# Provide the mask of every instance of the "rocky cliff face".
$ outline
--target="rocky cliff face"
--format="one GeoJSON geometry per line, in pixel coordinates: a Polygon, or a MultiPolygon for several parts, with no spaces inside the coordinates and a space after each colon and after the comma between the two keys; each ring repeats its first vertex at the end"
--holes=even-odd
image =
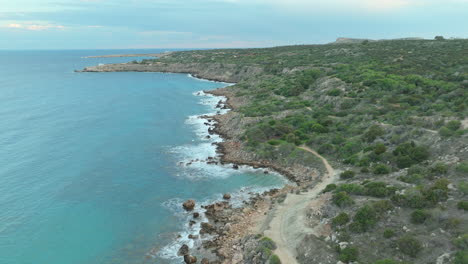
{"type": "Polygon", "coordinates": [[[263,69],[259,67],[251,66],[241,66],[234,64],[224,64],[214,63],[210,64],[200,63],[162,63],[157,63],[150,64],[134,63],[112,64],[94,66],[85,68],[82,72],[127,72],[131,71],[136,72],[156,72],[179,73],[184,73],[191,74],[196,77],[210,80],[234,83],[238,82],[242,80],[262,73],[263,69]]]}

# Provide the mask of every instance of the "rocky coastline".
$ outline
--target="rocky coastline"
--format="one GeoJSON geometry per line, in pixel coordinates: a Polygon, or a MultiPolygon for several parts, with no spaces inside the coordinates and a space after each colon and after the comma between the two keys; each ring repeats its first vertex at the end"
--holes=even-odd
{"type": "MultiPolygon", "coordinates": [[[[288,193],[294,192],[299,193],[312,185],[320,175],[319,171],[311,171],[317,177],[303,177],[310,174],[310,170],[305,172],[304,168],[286,167],[267,160],[260,159],[245,149],[243,142],[237,139],[242,132],[241,125],[244,120],[235,110],[243,104],[228,87],[203,92],[205,93],[226,98],[225,102],[220,101],[216,108],[232,110],[227,113],[200,117],[207,119],[208,131],[210,135],[217,134],[224,140],[216,144],[218,157],[209,157],[206,162],[212,164],[231,164],[234,169],[244,166],[266,169],[265,174],[270,170],[276,171],[291,181],[295,186],[288,185],[280,189],[273,189],[260,194],[255,194],[240,207],[234,207],[227,198],[230,194],[225,194],[224,200],[202,207],[203,211],[194,212],[189,224],[193,225],[200,221],[202,212],[208,221],[200,223],[201,229],[199,234],[192,234],[188,237],[197,241],[193,249],[184,244],[177,254],[183,258],[185,263],[219,264],[244,263],[260,264],[268,261],[269,256],[262,251],[263,237],[261,233],[268,228],[268,219],[275,205],[284,201],[288,193]]],[[[219,65],[186,64],[174,65],[159,64],[147,65],[124,63],[88,67],[78,72],[115,72],[124,71],[147,72],[178,73],[190,74],[192,77],[211,81],[231,83],[236,83],[257,73],[258,69],[245,69],[236,73],[230,71],[231,67],[220,69],[219,65]]],[[[191,212],[195,206],[196,201],[186,201],[181,207],[191,212]]]]}

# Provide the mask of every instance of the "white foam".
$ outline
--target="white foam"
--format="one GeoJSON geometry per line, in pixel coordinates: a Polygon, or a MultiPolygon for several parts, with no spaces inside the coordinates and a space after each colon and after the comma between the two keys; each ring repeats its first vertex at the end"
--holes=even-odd
{"type": "MultiPolygon", "coordinates": [[[[199,233],[201,229],[201,222],[207,222],[208,220],[204,214],[205,210],[201,206],[206,206],[223,200],[222,198],[223,194],[218,193],[197,204],[192,212],[186,212],[181,205],[183,201],[177,198],[166,201],[166,202],[162,205],[170,210],[183,221],[183,231],[179,233],[181,236],[168,245],[162,248],[158,253],[159,257],[179,263],[183,258],[177,255],[178,251],[182,245],[186,244],[190,248],[194,248],[201,245],[202,241],[213,237],[209,235],[200,236],[199,233]],[[200,215],[195,224],[190,226],[189,222],[193,219],[193,213],[199,211],[200,215]],[[188,237],[190,234],[198,236],[198,239],[189,239],[188,237]]],[[[245,201],[257,194],[260,194],[273,188],[279,188],[283,185],[267,187],[253,187],[251,186],[243,187],[231,193],[230,204],[235,208],[243,206],[245,201]]]]}
{"type": "MultiPolygon", "coordinates": [[[[202,97],[199,103],[207,106],[211,112],[200,116],[189,116],[186,120],[186,124],[192,126],[198,138],[194,143],[175,147],[170,149],[169,153],[175,156],[181,169],[177,176],[191,179],[216,178],[227,178],[238,173],[261,173],[265,169],[255,169],[249,166],[239,166],[239,170],[234,170],[231,164],[225,165],[208,164],[207,161],[210,156],[212,161],[220,161],[214,144],[223,140],[218,134],[209,134],[208,129],[214,127],[215,121],[208,122],[203,116],[219,113],[224,114],[230,110],[215,108],[221,100],[221,107],[225,105],[226,97],[207,94],[201,90],[192,94],[202,97]]],[[[184,202],[180,199],[173,199],[162,204],[180,218],[183,225],[180,237],[159,251],[158,256],[175,263],[179,263],[183,260],[177,253],[181,246],[185,244],[192,248],[196,247],[201,243],[202,239],[210,239],[206,236],[196,240],[187,238],[189,234],[198,235],[201,229],[201,222],[206,222],[207,220],[203,213],[200,213],[200,218],[196,220],[196,224],[190,226],[189,223],[192,218],[192,213],[184,211],[181,205],[184,202]]],[[[273,188],[279,188],[288,181],[284,178],[284,182],[274,186],[265,187],[247,186],[231,192],[231,198],[230,203],[235,207],[240,207],[253,195],[264,192],[273,188]]],[[[201,212],[205,212],[200,206],[211,204],[222,199],[222,193],[218,193],[198,203],[194,211],[201,212]]],[[[276,176],[281,176],[274,172],[269,172],[272,174],[276,176]]]]}

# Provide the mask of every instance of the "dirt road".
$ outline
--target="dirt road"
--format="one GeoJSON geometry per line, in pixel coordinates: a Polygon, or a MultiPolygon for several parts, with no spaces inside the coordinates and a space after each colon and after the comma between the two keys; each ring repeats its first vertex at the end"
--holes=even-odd
{"type": "Polygon", "coordinates": [[[328,173],[322,178],[320,182],[311,189],[304,193],[298,194],[289,194],[283,203],[279,205],[276,209],[269,225],[269,229],[265,230],[264,234],[274,240],[278,247],[274,253],[278,255],[283,264],[296,264],[296,248],[298,244],[306,234],[316,234],[314,228],[306,226],[306,213],[308,208],[310,208],[314,201],[328,184],[334,182],[335,178],[335,174],[334,170],[330,165],[327,160],[315,151],[305,146],[301,146],[300,148],[311,153],[321,159],[328,173]]]}

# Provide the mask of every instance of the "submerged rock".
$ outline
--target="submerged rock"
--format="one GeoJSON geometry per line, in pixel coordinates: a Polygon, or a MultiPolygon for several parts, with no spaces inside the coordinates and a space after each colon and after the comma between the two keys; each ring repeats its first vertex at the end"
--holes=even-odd
{"type": "Polygon", "coordinates": [[[232,167],[234,168],[232,169],[239,169],[239,166],[236,164],[235,163],[232,167]]]}
{"type": "Polygon", "coordinates": [[[192,211],[194,209],[195,205],[195,201],[193,200],[188,200],[183,203],[183,208],[188,211],[192,211]]]}
{"type": "Polygon", "coordinates": [[[196,213],[193,213],[193,218],[198,218],[200,214],[198,212],[194,212],[196,213]]]}

